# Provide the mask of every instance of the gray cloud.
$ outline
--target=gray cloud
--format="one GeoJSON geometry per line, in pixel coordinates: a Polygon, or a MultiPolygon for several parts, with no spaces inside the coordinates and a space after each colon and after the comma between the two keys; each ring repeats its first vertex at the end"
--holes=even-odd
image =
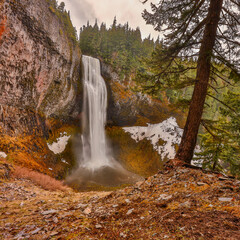
{"type": "Polygon", "coordinates": [[[152,26],[146,25],[141,15],[143,9],[147,7],[149,8],[149,4],[144,5],[138,0],[63,0],[66,4],[66,8],[70,10],[72,20],[75,27],[76,25],[77,31],[84,24],[89,20],[92,25],[97,18],[99,23],[104,22],[109,26],[111,25],[113,20],[114,16],[117,16],[118,23],[124,24],[128,21],[130,26],[133,28],[140,27],[143,37],[145,37],[150,34],[155,37],[159,34],[154,31],[152,26]]]}
{"type": "Polygon", "coordinates": [[[86,0],[64,0],[64,1],[66,5],[66,9],[70,10],[71,16],[71,18],[75,27],[77,27],[77,31],[83,24],[86,24],[88,20],[91,20],[95,18],[96,14],[93,6],[86,0]]]}

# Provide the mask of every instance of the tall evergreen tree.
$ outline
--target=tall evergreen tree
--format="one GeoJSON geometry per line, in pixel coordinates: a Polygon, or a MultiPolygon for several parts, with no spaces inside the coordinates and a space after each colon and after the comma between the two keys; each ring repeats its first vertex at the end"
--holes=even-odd
{"type": "Polygon", "coordinates": [[[218,76],[225,81],[230,78],[238,81],[240,77],[240,55],[239,44],[240,36],[239,30],[240,16],[240,5],[239,1],[233,0],[185,0],[181,1],[175,0],[160,0],[158,4],[151,4],[152,12],[144,11],[143,16],[147,24],[152,24],[155,29],[166,34],[164,42],[166,47],[163,51],[159,51],[156,58],[159,65],[159,70],[156,76],[157,83],[167,75],[175,74],[177,76],[190,70],[189,66],[184,66],[178,61],[184,57],[192,57],[197,58],[197,63],[196,74],[194,82],[194,88],[182,139],[178,150],[175,159],[190,163],[193,156],[205,101],[211,81],[215,81],[218,76]],[[223,63],[226,67],[224,71],[220,71],[214,67],[214,62],[223,63]],[[229,76],[224,75],[229,73],[229,76]]]}

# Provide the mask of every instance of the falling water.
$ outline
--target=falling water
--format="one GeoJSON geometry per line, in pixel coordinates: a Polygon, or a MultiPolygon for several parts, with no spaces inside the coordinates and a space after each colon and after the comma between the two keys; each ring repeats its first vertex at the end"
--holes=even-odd
{"type": "Polygon", "coordinates": [[[104,166],[110,166],[111,164],[109,159],[107,155],[107,146],[105,132],[106,115],[107,105],[107,91],[106,86],[104,80],[101,75],[100,65],[100,61],[98,59],[87,56],[83,56],[82,58],[84,75],[83,76],[84,89],[83,110],[83,117],[82,126],[83,132],[82,136],[83,148],[83,158],[80,164],[83,167],[88,169],[95,170],[100,168],[104,166]]]}
{"type": "Polygon", "coordinates": [[[83,104],[82,127],[82,153],[79,159],[79,166],[66,178],[66,183],[79,190],[89,190],[94,189],[95,184],[105,186],[117,186],[124,183],[132,183],[140,180],[141,178],[134,174],[129,172],[121,166],[122,165],[109,154],[105,133],[105,129],[107,105],[107,91],[105,83],[100,71],[100,60],[87,56],[82,56],[83,68],[83,73],[84,95],[83,104]]]}

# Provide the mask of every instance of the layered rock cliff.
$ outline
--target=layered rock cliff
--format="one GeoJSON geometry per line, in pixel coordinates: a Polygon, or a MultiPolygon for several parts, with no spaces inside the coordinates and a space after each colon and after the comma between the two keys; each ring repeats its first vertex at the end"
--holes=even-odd
{"type": "Polygon", "coordinates": [[[111,66],[104,63],[102,63],[102,73],[106,81],[108,88],[108,93],[109,97],[108,102],[108,125],[117,126],[143,126],[149,123],[158,123],[165,120],[170,117],[175,117],[179,125],[183,127],[184,118],[183,113],[174,108],[169,106],[167,102],[163,102],[153,98],[149,95],[145,95],[139,92],[135,92],[131,89],[134,87],[134,82],[121,80],[117,73],[112,70],[111,66]]]}
{"type": "Polygon", "coordinates": [[[30,155],[34,152],[42,151],[47,159],[50,153],[47,148],[47,144],[43,140],[49,138],[49,133],[53,133],[56,125],[68,124],[78,117],[80,110],[81,91],[80,70],[81,53],[76,43],[69,38],[63,23],[54,12],[46,0],[1,0],[0,3],[0,150],[10,154],[20,148],[24,148],[26,152],[30,155]],[[38,137],[37,142],[42,142],[42,148],[40,143],[33,147],[19,146],[19,143],[29,138],[29,146],[33,143],[34,137],[38,137]]]}
{"type": "Polygon", "coordinates": [[[134,86],[134,82],[120,80],[118,74],[114,72],[110,66],[102,63],[102,73],[106,81],[108,88],[108,120],[107,135],[111,141],[111,146],[113,150],[114,158],[119,160],[128,170],[143,176],[148,176],[157,172],[162,166],[164,161],[173,156],[176,149],[179,138],[175,138],[177,130],[174,125],[183,127],[185,118],[183,113],[169,105],[166,99],[162,101],[155,99],[148,95],[133,91],[134,86]],[[135,127],[136,134],[140,129],[145,129],[138,133],[141,137],[134,140],[131,134],[126,130],[125,126],[137,126],[135,127]],[[156,129],[152,129],[152,124],[156,124],[156,129]],[[161,132],[161,124],[166,128],[161,132]],[[152,144],[152,138],[154,138],[155,145],[152,144]],[[176,124],[170,124],[171,120],[176,124]],[[167,142],[165,138],[169,139],[167,142]],[[167,124],[162,123],[167,122],[167,124]]]}

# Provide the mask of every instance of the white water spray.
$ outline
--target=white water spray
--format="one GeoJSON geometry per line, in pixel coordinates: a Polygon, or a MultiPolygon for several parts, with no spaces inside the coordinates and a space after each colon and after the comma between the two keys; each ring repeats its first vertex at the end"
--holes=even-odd
{"type": "Polygon", "coordinates": [[[83,111],[83,117],[82,126],[83,132],[82,136],[83,148],[83,158],[80,164],[81,167],[91,170],[96,170],[104,166],[111,166],[111,163],[107,155],[107,146],[105,132],[106,115],[107,107],[107,91],[106,86],[104,80],[101,75],[100,65],[100,61],[98,59],[87,56],[82,56],[83,68],[84,74],[83,78],[84,88],[83,111]]]}

